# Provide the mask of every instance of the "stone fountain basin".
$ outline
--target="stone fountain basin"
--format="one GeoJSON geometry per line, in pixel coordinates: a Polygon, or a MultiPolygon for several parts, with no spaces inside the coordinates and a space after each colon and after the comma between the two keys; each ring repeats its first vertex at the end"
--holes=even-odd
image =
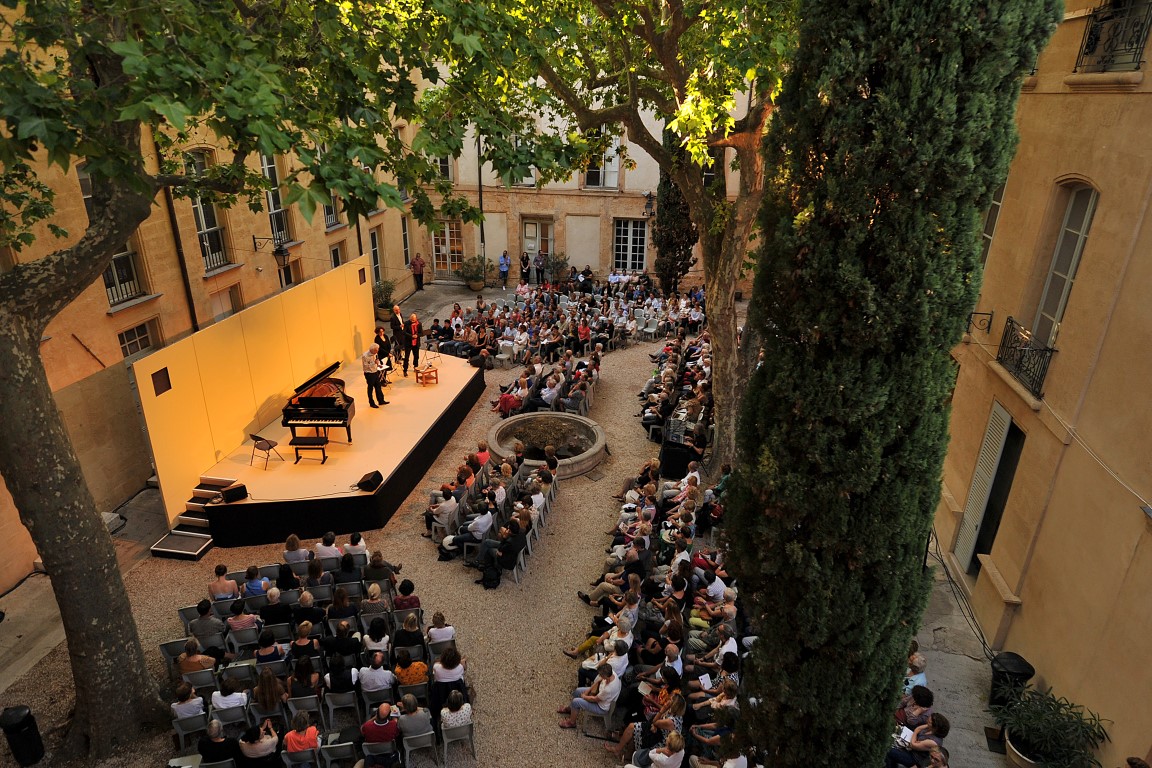
{"type": "Polygon", "coordinates": [[[543,466],[543,447],[550,444],[556,447],[559,458],[558,477],[564,479],[586,474],[603,460],[607,450],[606,433],[594,420],[574,414],[550,410],[513,416],[498,423],[488,432],[488,441],[491,453],[501,461],[514,453],[514,441],[519,440],[526,445],[526,463],[531,467],[543,466]]]}

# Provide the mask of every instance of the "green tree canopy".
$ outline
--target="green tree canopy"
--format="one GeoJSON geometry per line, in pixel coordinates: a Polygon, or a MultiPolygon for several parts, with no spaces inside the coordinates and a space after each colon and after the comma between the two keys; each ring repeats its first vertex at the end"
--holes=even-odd
{"type": "Polygon", "coordinates": [[[742,464],[726,514],[731,570],[738,576],[747,614],[759,635],[743,679],[759,704],[742,708],[738,729],[745,741],[760,744],[765,766],[809,766],[817,744],[819,765],[878,765],[886,746],[910,638],[919,622],[929,579],[922,562],[938,495],[954,372],[948,353],[961,336],[979,284],[979,220],[994,188],[1003,180],[1015,148],[1014,112],[1021,82],[1063,9],[1057,0],[1004,0],[974,6],[958,0],[930,3],[809,0],[803,4],[799,51],[786,83],[768,144],[768,161],[776,173],[762,218],[765,232],[750,322],[762,336],[766,357],[749,384],[740,436],[742,464]]]}

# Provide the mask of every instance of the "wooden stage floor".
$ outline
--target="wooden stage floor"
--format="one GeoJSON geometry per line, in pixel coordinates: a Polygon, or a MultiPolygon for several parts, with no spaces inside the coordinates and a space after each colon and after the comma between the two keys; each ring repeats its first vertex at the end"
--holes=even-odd
{"type": "MultiPolygon", "coordinates": [[[[273,453],[266,466],[259,453],[251,462],[252,444],[249,440],[202,474],[235,480],[246,485],[249,498],[224,505],[208,506],[212,535],[222,547],[281,541],[283,529],[305,537],[317,535],[313,531],[336,530],[337,534],[381,527],[420,479],[483,391],[483,374],[458,357],[444,356],[433,364],[438,370],[438,384],[418,385],[411,370],[407,379],[396,369],[384,394],[390,404],[371,409],[359,359],[341,368],[335,376],[345,381],[345,390],[355,398],[351,445],[343,428],[329,428],[326,463],[321,464],[319,451],[304,451],[296,464],[289,430],[277,419],[259,432],[262,437],[277,441],[282,460],[273,453]],[[379,471],[385,480],[375,495],[358,491],[355,483],[371,471],[379,471]],[[286,513],[297,522],[289,529],[268,516],[286,513]],[[340,516],[339,506],[350,503],[363,509],[340,516]],[[376,514],[365,514],[367,499],[375,496],[376,514]]],[[[312,435],[312,430],[297,427],[298,436],[312,435]]]]}

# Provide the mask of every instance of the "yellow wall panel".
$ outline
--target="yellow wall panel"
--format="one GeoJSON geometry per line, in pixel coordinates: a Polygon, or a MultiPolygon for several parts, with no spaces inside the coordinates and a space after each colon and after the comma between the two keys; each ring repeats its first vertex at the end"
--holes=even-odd
{"type": "Polygon", "coordinates": [[[296,384],[301,382],[294,382],[289,350],[289,339],[285,323],[282,297],[276,297],[241,312],[238,316],[241,321],[259,423],[266,423],[279,413],[296,384]]]}
{"type": "Polygon", "coordinates": [[[195,346],[187,340],[153,352],[134,364],[141,404],[147,424],[164,503],[171,523],[180,512],[202,472],[217,462],[195,346]],[[166,367],[172,387],[166,392],[156,396],[152,375],[166,367]]]}
{"type": "MultiPolygon", "coordinates": [[[[347,343],[351,342],[350,356],[355,357],[362,353],[372,342],[376,323],[372,295],[372,285],[370,257],[364,256],[350,263],[349,268],[340,271],[345,280],[347,292],[347,304],[350,314],[350,331],[346,333],[347,343]],[[361,268],[365,270],[366,280],[362,285],[359,281],[359,272],[361,268]]],[[[430,327],[432,320],[423,318],[423,322],[430,327]]]]}
{"type": "Polygon", "coordinates": [[[349,329],[351,325],[351,304],[349,295],[347,274],[351,274],[354,284],[358,270],[355,266],[347,269],[329,272],[314,281],[319,312],[319,327],[322,337],[323,348],[330,362],[347,362],[347,351],[354,346],[354,340],[349,338],[349,329]]]}
{"type": "Polygon", "coordinates": [[[333,362],[324,346],[320,322],[320,309],[317,303],[317,293],[314,283],[325,278],[327,273],[295,287],[281,295],[280,300],[283,306],[283,319],[290,343],[283,349],[291,363],[292,388],[297,386],[333,362]]]}
{"type": "Polygon", "coordinates": [[[234,447],[246,439],[249,432],[258,430],[266,421],[259,418],[241,319],[237,314],[194,335],[190,340],[195,349],[204,397],[212,406],[206,410],[214,446],[215,461],[222,461],[234,447]]]}

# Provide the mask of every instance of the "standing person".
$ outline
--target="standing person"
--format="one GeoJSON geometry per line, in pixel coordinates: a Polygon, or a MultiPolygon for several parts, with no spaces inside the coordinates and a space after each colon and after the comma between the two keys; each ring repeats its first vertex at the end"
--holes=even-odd
{"type": "Polygon", "coordinates": [[[416,314],[412,313],[403,330],[404,357],[403,366],[403,376],[408,377],[410,359],[414,371],[419,365],[420,342],[423,335],[423,328],[416,314]]]}
{"type": "Polygon", "coordinates": [[[536,271],[536,276],[538,285],[543,285],[545,281],[545,259],[542,253],[538,252],[533,259],[533,265],[536,271]]]}
{"type": "Polygon", "coordinates": [[[498,269],[502,285],[502,291],[507,289],[508,276],[511,264],[511,260],[507,250],[504,250],[498,261],[498,269]]]}
{"type": "Polygon", "coordinates": [[[420,252],[410,261],[410,269],[413,274],[417,291],[423,291],[425,263],[420,252]]]}
{"type": "Polygon", "coordinates": [[[398,305],[392,306],[392,313],[390,321],[390,329],[392,333],[392,350],[396,363],[400,363],[403,354],[404,340],[404,320],[398,305]]]}
{"type": "Polygon", "coordinates": [[[525,250],[520,257],[520,273],[522,282],[526,284],[530,282],[531,259],[525,250]]]}
{"type": "Polygon", "coordinates": [[[388,404],[384,397],[381,381],[381,373],[382,365],[378,356],[380,349],[378,344],[373,343],[361,357],[364,375],[367,387],[370,407],[378,408],[377,400],[381,405],[388,404]]]}

